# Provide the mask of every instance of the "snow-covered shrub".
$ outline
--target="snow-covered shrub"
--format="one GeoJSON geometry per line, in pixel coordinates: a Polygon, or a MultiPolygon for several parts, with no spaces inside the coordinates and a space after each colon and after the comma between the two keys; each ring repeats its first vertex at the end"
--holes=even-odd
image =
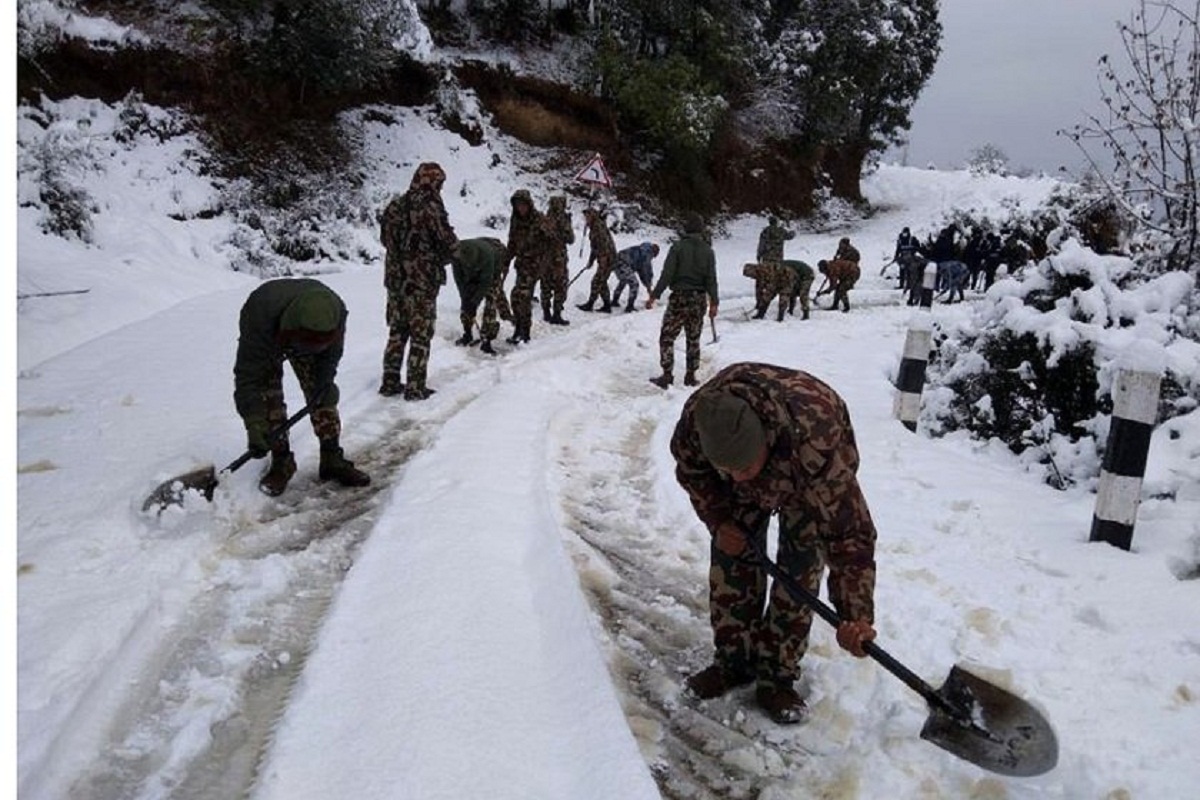
{"type": "Polygon", "coordinates": [[[999,281],[988,293],[970,320],[938,326],[935,357],[930,361],[928,402],[923,419],[936,436],[961,429],[982,440],[999,439],[1028,463],[1041,465],[1049,481],[1058,485],[1091,481],[1098,473],[1112,410],[1111,393],[1119,356],[1130,347],[1152,345],[1167,354],[1159,419],[1164,421],[1193,410],[1200,401],[1200,386],[1192,382],[1200,359],[1200,348],[1195,339],[1200,312],[1194,279],[1180,271],[1146,279],[1129,258],[1097,255],[1069,239],[1058,254],[1045,259],[1019,277],[999,281]]]}
{"type": "Polygon", "coordinates": [[[59,123],[43,120],[48,128],[39,140],[26,143],[20,151],[19,172],[36,186],[36,200],[30,197],[22,197],[22,204],[39,206],[43,214],[39,227],[48,233],[89,243],[93,240],[93,216],[98,210],[96,202],[82,185],[82,174],[94,164],[89,140],[75,123],[59,123]]]}

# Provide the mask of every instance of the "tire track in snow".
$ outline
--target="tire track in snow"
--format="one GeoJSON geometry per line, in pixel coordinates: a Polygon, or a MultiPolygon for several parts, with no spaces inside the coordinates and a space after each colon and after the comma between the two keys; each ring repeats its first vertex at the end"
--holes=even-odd
{"type": "Polygon", "coordinates": [[[381,501],[411,459],[473,395],[450,405],[435,418],[417,423],[401,416],[401,404],[388,412],[396,418],[374,447],[356,454],[356,461],[375,478],[369,487],[346,489],[317,483],[314,478],[294,480],[285,495],[252,509],[218,493],[205,525],[221,528],[226,533],[204,562],[189,605],[162,635],[144,670],[129,683],[130,689],[108,735],[108,744],[72,785],[69,800],[108,800],[142,798],[181,800],[226,800],[250,796],[265,753],[333,599],[362,544],[373,529],[381,501]]]}

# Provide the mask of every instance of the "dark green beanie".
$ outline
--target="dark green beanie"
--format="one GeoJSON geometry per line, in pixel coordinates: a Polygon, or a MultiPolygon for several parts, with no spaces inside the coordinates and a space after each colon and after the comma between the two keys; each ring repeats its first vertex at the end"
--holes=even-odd
{"type": "Polygon", "coordinates": [[[750,466],[761,453],[766,444],[766,436],[761,422],[747,402],[727,391],[720,390],[704,393],[699,396],[694,407],[694,421],[704,455],[714,466],[727,471],[741,471],[750,466]]]}
{"type": "Polygon", "coordinates": [[[333,332],[340,326],[342,319],[342,310],[340,301],[331,290],[321,287],[306,290],[299,294],[285,309],[280,319],[280,329],[285,330],[303,330],[321,333],[333,332]]]}

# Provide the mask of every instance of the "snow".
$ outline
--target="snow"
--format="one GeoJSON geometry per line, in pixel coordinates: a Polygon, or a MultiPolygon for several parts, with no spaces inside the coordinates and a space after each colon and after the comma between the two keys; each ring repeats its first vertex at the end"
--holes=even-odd
{"type": "MultiPolygon", "coordinates": [[[[346,453],[374,477],[369,489],[340,491],[316,483],[316,443],[305,423],[292,433],[300,471],[282,498],[266,498],[255,488],[261,461],[222,477],[212,503],[196,497],[156,519],[140,506],[156,483],[200,464],[232,462],[245,445],[231,399],[237,312],[256,280],[228,270],[227,219],[171,219],[174,206],[214,190],[180,155],[183,142],[143,139],[119,149],[107,137],[113,109],[75,100],[56,111],[89,118],[97,161],[76,178],[99,203],[93,246],[41,234],[32,206],[17,211],[18,291],[88,288],[85,294],[17,301],[17,782],[22,799],[247,796],[254,798],[543,798],[760,797],[1192,798],[1200,781],[1194,741],[1200,732],[1200,499],[1198,414],[1175,418],[1155,432],[1132,553],[1087,541],[1096,496],[1081,488],[1053,491],[999,444],[912,434],[892,417],[893,379],[913,316],[879,272],[902,226],[924,236],[951,207],[999,210],[1045,197],[1053,182],[881,166],[864,186],[878,214],[824,230],[801,230],[786,255],[816,262],[848,234],[865,256],[850,314],[816,310],[811,320],[748,321],[754,288],[739,272],[765,221],[735,218],[716,242],[723,303],[714,344],[705,330],[701,379],[734,362],[757,359],[808,370],[833,385],[848,401],[862,455],[861,479],[879,530],[877,610],[880,644],[933,685],[959,662],[1045,710],[1062,746],[1057,769],[1027,780],[995,776],[919,740],[925,702],[877,665],[840,652],[828,628],[816,622],[801,684],[813,714],[801,727],[773,727],[745,691],[702,704],[681,693],[682,679],[711,655],[706,606],[707,536],[675,482],[667,442],[688,390],[653,388],[661,310],[611,316],[568,310],[569,328],[535,324],[533,342],[493,359],[451,343],[459,335],[455,290],[442,291],[429,380],[438,394],[418,404],[376,394],[385,330],[377,232],[359,231],[375,261],[317,265],[351,310],[339,381],[346,453]]],[[[562,192],[579,165],[541,174],[519,172],[520,150],[493,132],[475,149],[430,125],[423,110],[391,110],[401,124],[368,126],[368,196],[380,201],[406,185],[417,162],[435,160],[448,171],[446,205],[460,237],[497,234],[483,220],[506,211],[511,191],[562,192]]],[[[1161,287],[1143,297],[1147,331],[1182,289],[1161,287]]],[[[669,231],[644,229],[617,234],[617,246],[669,239],[669,231]]],[[[973,313],[969,302],[928,312],[947,326],[973,313]]],[[[1167,356],[1173,365],[1196,366],[1197,348],[1177,344],[1167,356]]],[[[1100,258],[1078,248],[1069,255],[1086,266],[1100,258]]],[[[570,198],[578,235],[584,201],[570,198]]],[[[587,256],[571,247],[572,275],[587,256]]]]}

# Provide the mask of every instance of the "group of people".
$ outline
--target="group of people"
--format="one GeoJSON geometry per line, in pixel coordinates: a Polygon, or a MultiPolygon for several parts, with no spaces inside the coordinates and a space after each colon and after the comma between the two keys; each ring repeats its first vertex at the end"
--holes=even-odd
{"type": "MultiPolygon", "coordinates": [[[[767,226],[760,233],[756,254],[756,262],[743,266],[743,274],[754,279],[756,306],[754,319],[764,319],[774,301],[778,299],[776,320],[782,322],[786,313],[794,315],[798,300],[801,307],[802,319],[809,320],[811,305],[809,292],[815,279],[813,267],[801,260],[784,258],[784,244],[796,234],[781,225],[776,217],[770,215],[767,226]]],[[[818,261],[818,271],[825,277],[814,298],[830,292],[834,295],[829,309],[841,306],[844,313],[849,311],[849,293],[861,275],[860,252],[843,236],[832,259],[818,261]]]]}
{"type": "Polygon", "coordinates": [[[897,238],[893,260],[899,267],[899,288],[907,293],[907,305],[920,305],[925,269],[932,264],[936,271],[931,291],[938,297],[944,296],[948,303],[965,301],[965,289],[986,291],[995,281],[998,270],[1004,259],[1004,246],[998,233],[974,228],[965,242],[960,241],[960,230],[952,224],[944,227],[931,243],[923,244],[905,226],[897,238]]]}
{"type": "MultiPolygon", "coordinates": [[[[778,566],[814,595],[828,566],[830,598],[841,617],[835,636],[843,648],[861,658],[874,635],[875,529],[856,477],[858,454],[846,404],[832,388],[808,373],[767,364],[743,363],[724,368],[685,402],[670,443],[678,481],[712,536],[709,594],[714,653],[712,662],[686,679],[689,692],[704,701],[754,682],[756,703],[778,724],[802,721],[806,706],[795,688],[814,612],[776,583],[769,593],[765,557],[768,522],[779,515],[778,566]]],[[[566,257],[556,249],[571,240],[564,204],[553,198],[546,216],[538,213],[527,191],[514,192],[508,243],[488,237],[457,241],[439,194],[446,176],[437,164],[419,165],[407,193],[388,204],[382,219],[389,332],[381,393],[419,401],[432,395],[425,376],[437,296],[449,261],[462,298],[463,345],[474,344],[475,311],[484,305],[480,346],[487,349],[498,334],[498,319],[513,320],[512,343],[528,340],[534,286],[541,280],[546,321],[561,320],[566,257]],[[518,280],[509,304],[502,289],[509,261],[515,265],[518,280]],[[407,386],[399,382],[407,347],[407,386]]],[[[367,486],[371,478],[346,458],[339,443],[337,369],[343,350],[348,312],[340,297],[318,280],[287,278],[267,281],[252,292],[242,308],[235,372],[235,406],[244,423],[250,455],[273,458],[259,485],[267,495],[281,495],[297,468],[288,441],[282,380],[284,361],[290,363],[301,387],[320,447],[319,477],[346,486],[367,486]]],[[[669,248],[660,278],[651,285],[651,266],[657,247],[647,242],[615,255],[601,213],[586,212],[597,272],[587,306],[600,299],[610,309],[628,288],[627,311],[632,311],[639,283],[648,288],[647,310],[668,294],[659,340],[662,374],[651,380],[664,390],[673,383],[674,344],[681,330],[686,336],[684,385],[698,386],[699,342],[705,316],[715,318],[719,305],[715,255],[699,215],[686,215],[681,238],[669,248]],[[620,280],[614,297],[597,278],[615,265],[620,280]]],[[[845,239],[834,262],[854,257],[845,239]]]]}

